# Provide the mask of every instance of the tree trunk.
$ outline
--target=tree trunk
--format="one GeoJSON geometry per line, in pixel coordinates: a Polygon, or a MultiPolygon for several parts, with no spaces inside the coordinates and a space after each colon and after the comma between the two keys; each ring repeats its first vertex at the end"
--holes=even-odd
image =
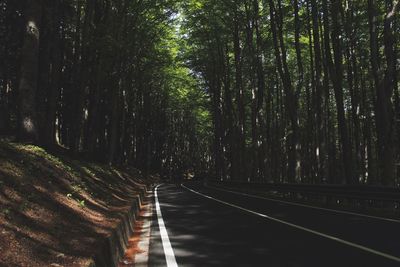
{"type": "Polygon", "coordinates": [[[298,145],[298,134],[297,101],[296,96],[292,86],[290,74],[286,58],[287,56],[283,35],[283,27],[282,8],[280,2],[278,12],[276,11],[273,0],[269,0],[270,6],[271,28],[275,50],[275,56],[277,64],[277,68],[280,76],[285,94],[285,107],[290,123],[290,129],[288,134],[287,149],[288,156],[287,163],[287,180],[290,182],[295,182],[296,178],[296,170],[297,154],[296,149],[298,145]]]}
{"type": "Polygon", "coordinates": [[[58,0],[53,3],[51,10],[51,14],[49,14],[50,18],[49,37],[47,41],[49,41],[49,57],[51,66],[48,67],[48,89],[45,96],[46,101],[44,103],[43,111],[46,113],[42,116],[44,120],[41,124],[41,143],[49,148],[56,144],[56,117],[57,109],[60,93],[60,82],[62,74],[63,61],[62,57],[63,53],[64,43],[62,39],[60,29],[62,25],[61,21],[62,13],[60,7],[60,3],[58,0]]]}
{"type": "Polygon", "coordinates": [[[243,180],[247,179],[246,165],[244,162],[245,148],[246,150],[245,139],[245,116],[244,94],[242,76],[242,65],[240,40],[239,21],[239,17],[238,12],[239,11],[235,10],[234,27],[234,35],[233,33],[234,47],[235,69],[236,70],[235,75],[236,102],[238,113],[238,122],[237,129],[236,133],[238,142],[238,148],[237,152],[238,158],[237,160],[238,164],[238,175],[239,179],[243,180]]]}
{"type": "Polygon", "coordinates": [[[321,78],[322,76],[322,72],[321,47],[320,40],[318,8],[317,2],[315,0],[311,0],[312,31],[313,33],[314,60],[315,68],[315,82],[313,105],[315,111],[316,131],[316,145],[314,153],[316,158],[316,171],[318,180],[321,182],[324,176],[325,156],[325,143],[323,131],[324,130],[323,117],[323,91],[321,78]]]}
{"type": "Polygon", "coordinates": [[[257,97],[256,79],[258,64],[257,62],[258,60],[255,47],[254,46],[254,26],[257,22],[257,19],[253,16],[255,16],[255,9],[253,5],[254,11],[246,2],[245,6],[246,14],[246,42],[245,46],[248,50],[248,54],[250,55],[251,73],[249,78],[250,82],[251,92],[251,132],[250,171],[250,175],[248,180],[256,180],[259,174],[258,171],[258,165],[259,165],[257,160],[258,156],[258,113],[259,113],[257,97]]]}
{"type": "Polygon", "coordinates": [[[42,15],[42,0],[26,0],[26,24],[24,44],[21,53],[20,83],[19,88],[19,107],[18,140],[26,142],[37,142],[39,136],[36,109],[36,96],[38,77],[39,46],[40,38],[40,23],[42,15]]]}
{"type": "MultiPolygon", "coordinates": [[[[295,108],[298,109],[299,107],[297,99],[300,99],[301,90],[303,86],[304,80],[304,72],[302,58],[300,43],[300,34],[301,28],[299,14],[299,5],[298,0],[294,0],[293,5],[294,5],[295,25],[295,41],[296,59],[297,63],[298,79],[295,94],[295,100],[296,104],[295,108]]],[[[296,165],[295,169],[296,173],[296,179],[300,179],[301,173],[301,167],[300,146],[300,142],[299,138],[297,116],[296,117],[296,133],[294,133],[295,145],[296,161],[296,165]]]]}
{"type": "Polygon", "coordinates": [[[393,186],[395,182],[395,146],[396,126],[392,98],[395,87],[396,65],[396,61],[397,61],[394,48],[395,43],[393,23],[396,13],[400,5],[399,1],[395,0],[385,16],[383,33],[384,37],[384,51],[386,59],[386,69],[384,72],[384,78],[383,80],[377,89],[377,118],[380,122],[380,128],[378,131],[378,135],[380,162],[380,172],[383,186],[393,186]]]}
{"type": "MultiPolygon", "coordinates": [[[[108,158],[108,162],[110,165],[114,163],[116,159],[117,147],[119,143],[118,141],[119,139],[120,131],[119,133],[120,119],[120,95],[122,84],[122,82],[120,78],[119,85],[113,90],[112,95],[111,118],[110,137],[110,141],[108,158]]],[[[146,150],[146,159],[148,154],[146,150]]]]}
{"type": "Polygon", "coordinates": [[[384,50],[387,65],[385,70],[382,69],[379,56],[378,41],[378,35],[376,23],[376,17],[375,0],[368,0],[368,7],[370,38],[371,63],[375,89],[376,89],[376,121],[378,145],[378,161],[379,177],[383,185],[393,185],[395,176],[394,143],[395,129],[393,105],[391,100],[394,88],[394,80],[396,67],[395,63],[394,42],[393,28],[392,24],[399,5],[399,1],[394,1],[392,6],[386,15],[384,21],[384,27],[383,31],[384,41],[384,50]],[[384,72],[383,81],[378,77],[384,72]]]}
{"type": "Polygon", "coordinates": [[[253,0],[253,5],[255,16],[254,24],[256,36],[256,62],[257,84],[257,102],[256,106],[257,126],[259,127],[261,134],[261,139],[263,140],[257,142],[257,147],[258,165],[259,175],[261,179],[265,179],[266,171],[266,142],[265,137],[266,130],[264,126],[264,120],[265,114],[263,114],[262,110],[264,102],[266,86],[265,85],[264,70],[262,58],[262,38],[260,28],[260,16],[259,3],[257,0],[253,0]]]}
{"type": "Polygon", "coordinates": [[[334,56],[334,60],[332,60],[329,35],[330,31],[328,17],[328,11],[327,0],[323,0],[324,17],[325,43],[325,54],[330,77],[334,88],[337,112],[337,118],[338,122],[342,153],[342,160],[344,168],[344,179],[342,182],[349,184],[353,184],[357,182],[354,176],[353,167],[354,169],[353,162],[352,151],[348,131],[344,108],[343,85],[343,79],[342,46],[339,35],[341,34],[340,30],[340,26],[338,18],[340,10],[340,3],[336,2],[332,4],[331,14],[333,19],[332,22],[333,26],[332,37],[334,56]]]}

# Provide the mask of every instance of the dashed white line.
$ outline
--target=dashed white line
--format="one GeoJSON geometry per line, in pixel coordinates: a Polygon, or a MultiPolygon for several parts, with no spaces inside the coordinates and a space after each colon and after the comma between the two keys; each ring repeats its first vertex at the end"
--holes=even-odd
{"type": "Polygon", "coordinates": [[[365,251],[400,263],[400,258],[383,252],[379,251],[348,241],[326,234],[317,231],[301,226],[279,219],[260,213],[256,212],[234,204],[229,203],[224,201],[204,194],[194,190],[184,185],[181,186],[195,194],[196,194],[201,196],[215,201],[231,207],[247,212],[251,214],[259,216],[273,221],[284,224],[288,226],[308,232],[328,239],[365,251]]]}
{"type": "Polygon", "coordinates": [[[158,185],[155,189],[155,198],[156,210],[158,221],[159,228],[163,247],[167,265],[167,267],[176,267],[178,266],[176,260],[175,255],[170,242],[163,218],[158,198],[157,190],[160,185],[158,185]]]}
{"type": "Polygon", "coordinates": [[[263,197],[234,191],[225,189],[222,189],[214,186],[204,185],[207,187],[217,190],[231,193],[235,194],[254,198],[259,199],[267,200],[275,202],[287,204],[295,206],[299,206],[314,209],[328,211],[336,213],[339,213],[351,215],[368,218],[379,220],[387,221],[391,222],[400,223],[400,220],[392,219],[388,218],[369,215],[352,212],[332,209],[324,208],[308,205],[297,203],[286,201],[263,197]]]}

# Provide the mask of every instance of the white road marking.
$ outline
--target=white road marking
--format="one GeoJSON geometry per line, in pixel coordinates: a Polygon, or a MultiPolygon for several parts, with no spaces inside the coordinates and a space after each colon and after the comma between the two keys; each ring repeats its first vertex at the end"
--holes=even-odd
{"type": "Polygon", "coordinates": [[[297,203],[286,201],[263,197],[234,191],[223,189],[217,187],[206,185],[205,186],[216,190],[223,191],[239,195],[246,196],[259,199],[267,200],[275,202],[298,206],[315,209],[345,214],[358,216],[363,217],[380,220],[398,223],[400,223],[400,220],[392,219],[388,218],[369,215],[352,212],[332,209],[324,208],[308,205],[297,203]]]}
{"type": "Polygon", "coordinates": [[[158,185],[155,189],[155,193],[156,211],[158,219],[159,228],[163,246],[165,256],[167,264],[168,267],[178,267],[175,257],[168,235],[164,222],[158,198],[157,190],[160,185],[158,185]]]}
{"type": "Polygon", "coordinates": [[[298,225],[282,220],[260,213],[244,208],[234,204],[229,203],[224,201],[204,194],[182,185],[186,189],[196,194],[201,196],[215,201],[231,207],[247,212],[251,214],[259,216],[273,221],[284,224],[288,226],[308,232],[328,239],[350,246],[354,247],[367,252],[398,262],[400,262],[400,258],[389,254],[372,249],[352,242],[348,241],[326,234],[298,225]]]}

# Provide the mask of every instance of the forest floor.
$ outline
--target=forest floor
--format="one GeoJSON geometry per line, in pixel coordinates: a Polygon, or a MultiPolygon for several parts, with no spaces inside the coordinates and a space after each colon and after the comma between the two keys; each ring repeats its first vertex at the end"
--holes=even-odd
{"type": "Polygon", "coordinates": [[[144,181],[140,172],[134,169],[122,169],[80,160],[75,160],[61,152],[51,153],[39,147],[31,145],[23,145],[0,140],[0,267],[11,266],[16,267],[69,266],[87,266],[105,238],[109,236],[121,220],[122,215],[126,214],[143,187],[156,181],[157,177],[152,177],[144,181]]]}

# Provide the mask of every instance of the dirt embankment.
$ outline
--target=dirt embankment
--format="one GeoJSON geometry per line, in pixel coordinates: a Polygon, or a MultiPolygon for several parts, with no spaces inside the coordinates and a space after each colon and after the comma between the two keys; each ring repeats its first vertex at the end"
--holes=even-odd
{"type": "Polygon", "coordinates": [[[60,153],[52,154],[39,147],[30,145],[23,145],[0,141],[0,266],[25,267],[62,266],[69,267],[90,265],[96,255],[104,256],[104,250],[111,245],[119,244],[123,238],[120,232],[129,230],[130,226],[126,226],[126,221],[132,219],[132,215],[127,215],[139,205],[138,196],[143,194],[145,188],[157,181],[153,178],[143,180],[139,171],[132,169],[120,169],[98,164],[74,160],[60,153]]]}

